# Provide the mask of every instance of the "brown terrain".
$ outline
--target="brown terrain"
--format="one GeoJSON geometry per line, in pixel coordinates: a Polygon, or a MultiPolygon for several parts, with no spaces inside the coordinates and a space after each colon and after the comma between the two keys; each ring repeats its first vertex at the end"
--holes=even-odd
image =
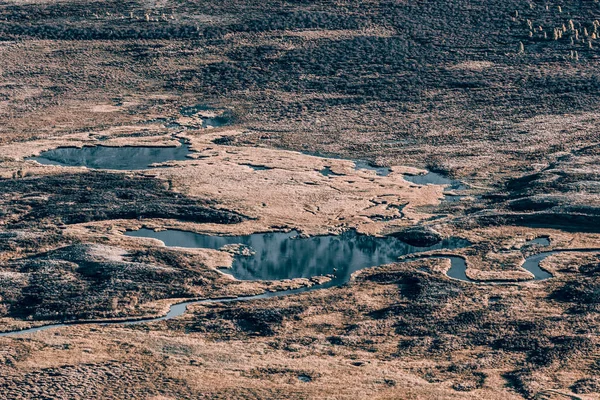
{"type": "Polygon", "coordinates": [[[600,3],[596,1],[482,0],[330,1],[0,0],[0,333],[0,340],[0,399],[600,399],[600,257],[600,187],[600,52],[600,3]],[[142,228],[179,230],[214,235],[245,235],[296,230],[302,238],[353,231],[378,238],[396,237],[421,248],[448,238],[468,239],[470,246],[454,249],[425,250],[425,256],[455,255],[466,261],[466,279],[452,279],[450,259],[410,256],[358,271],[338,286],[334,273],[277,280],[240,280],[220,270],[249,249],[230,247],[215,249],[171,247],[156,239],[125,236],[125,232],[142,228]],[[52,149],[96,147],[120,148],[189,146],[189,157],[131,170],[48,165],[29,159],[52,149]],[[263,294],[261,299],[194,303],[178,317],[127,324],[123,322],[165,316],[172,305],[191,300],[233,298],[263,294]],[[523,264],[540,252],[560,250],[541,261],[541,270],[552,277],[540,280],[523,264]],[[411,183],[430,170],[447,179],[439,184],[411,183]],[[66,325],[31,333],[18,331],[58,323],[66,325]],[[537,238],[549,238],[549,245],[530,243],[537,238]],[[290,289],[292,294],[268,297],[290,289]]]}

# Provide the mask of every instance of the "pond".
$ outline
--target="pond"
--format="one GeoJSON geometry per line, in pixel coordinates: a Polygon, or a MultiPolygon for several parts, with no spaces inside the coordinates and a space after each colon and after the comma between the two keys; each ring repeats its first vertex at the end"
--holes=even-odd
{"type": "Polygon", "coordinates": [[[533,239],[526,242],[525,245],[535,245],[539,246],[544,247],[550,246],[551,242],[549,238],[550,237],[539,237],[534,239],[533,239]]]}
{"type": "MultiPolygon", "coordinates": [[[[112,325],[116,324],[135,325],[172,319],[184,315],[189,305],[212,303],[227,303],[249,301],[285,296],[337,286],[348,281],[352,271],[397,260],[398,255],[415,253],[427,250],[464,247],[470,244],[464,239],[452,238],[428,248],[412,247],[391,237],[379,238],[357,234],[354,230],[338,236],[297,237],[297,232],[283,232],[265,233],[243,236],[210,236],[175,230],[156,232],[145,229],[127,232],[126,235],[137,237],[154,237],[164,241],[166,245],[197,248],[202,247],[217,249],[227,245],[244,243],[248,246],[256,246],[258,250],[251,256],[236,256],[230,272],[253,279],[257,276],[266,276],[268,280],[280,276],[297,277],[310,274],[321,275],[330,270],[335,276],[332,280],[321,285],[309,286],[275,292],[267,292],[257,295],[184,301],[171,305],[167,313],[162,316],[146,318],[134,318],[109,321],[87,320],[77,320],[40,326],[29,329],[1,332],[0,336],[15,336],[73,325],[90,324],[112,325]],[[272,255],[268,255],[269,248],[273,254],[281,254],[284,259],[274,261],[272,255]],[[316,272],[309,272],[300,264],[308,262],[316,272]],[[264,260],[266,254],[267,268],[261,271],[260,260],[264,260]],[[314,254],[309,253],[308,248],[316,250],[314,254]],[[288,258],[297,255],[298,259],[288,258]]],[[[599,253],[600,249],[564,249],[545,252],[528,257],[522,267],[533,274],[535,280],[544,280],[553,276],[539,266],[541,262],[552,255],[564,252],[599,253]]],[[[436,254],[402,260],[408,262],[424,258],[449,259],[452,265],[446,274],[451,278],[472,283],[512,283],[505,281],[482,282],[472,280],[466,276],[467,263],[462,256],[436,254]]]]}
{"type": "Polygon", "coordinates": [[[251,164],[240,164],[250,168],[255,171],[263,171],[270,170],[274,169],[274,168],[263,165],[251,164]]]}
{"type": "Polygon", "coordinates": [[[427,172],[429,173],[418,175],[405,175],[404,179],[412,183],[419,185],[447,185],[449,189],[456,190],[464,190],[468,188],[458,180],[451,179],[445,176],[438,173],[432,172],[427,172]]]}
{"type": "MultiPolygon", "coordinates": [[[[345,159],[337,155],[328,153],[305,151],[300,152],[306,155],[322,158],[351,161],[354,163],[354,170],[367,170],[374,171],[377,176],[388,176],[392,172],[391,168],[387,167],[377,166],[370,162],[365,160],[355,159],[345,159]]],[[[319,172],[325,176],[336,176],[341,174],[336,174],[331,170],[330,166],[327,166],[319,172]]]]}
{"type": "Polygon", "coordinates": [[[382,167],[374,165],[369,162],[362,160],[354,160],[355,168],[357,170],[369,170],[373,171],[379,176],[387,176],[392,172],[391,168],[387,167],[382,167]]]}
{"type": "Polygon", "coordinates": [[[319,171],[320,174],[324,176],[341,176],[341,174],[336,174],[338,173],[333,172],[329,166],[327,166],[325,167],[319,171]]]}
{"type": "Polygon", "coordinates": [[[186,160],[191,152],[189,147],[181,140],[181,145],[176,147],[134,147],[86,146],[81,148],[67,147],[59,148],[43,152],[39,156],[27,158],[29,160],[34,160],[41,164],[48,165],[85,167],[93,169],[134,170],[140,170],[150,168],[153,164],[171,161],[186,160]]]}
{"type": "Polygon", "coordinates": [[[223,271],[241,280],[277,280],[299,278],[308,278],[316,276],[333,275],[333,284],[338,285],[348,281],[352,273],[362,269],[397,261],[400,256],[432,250],[461,248],[470,245],[467,240],[455,238],[450,238],[430,247],[413,247],[393,237],[377,237],[360,234],[353,230],[347,231],[339,235],[300,237],[297,231],[261,233],[243,236],[215,236],[175,230],[155,231],[148,229],[126,232],[126,236],[153,238],[160,240],[171,247],[222,249],[226,245],[240,244],[248,248],[254,254],[247,256],[235,255],[232,267],[223,271]]]}

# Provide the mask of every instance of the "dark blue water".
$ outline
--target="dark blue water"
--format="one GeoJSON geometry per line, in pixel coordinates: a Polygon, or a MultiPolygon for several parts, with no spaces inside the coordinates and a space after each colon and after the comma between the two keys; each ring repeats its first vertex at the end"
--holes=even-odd
{"type": "Polygon", "coordinates": [[[329,282],[322,285],[309,287],[309,286],[276,292],[267,292],[257,295],[223,298],[213,298],[187,301],[171,305],[168,312],[164,316],[139,319],[128,319],[108,321],[96,320],[88,320],[70,321],[62,323],[50,324],[26,329],[11,331],[0,332],[0,337],[11,336],[15,336],[39,332],[47,330],[75,325],[88,325],[92,324],[109,325],[135,325],[172,319],[183,315],[186,311],[188,306],[197,304],[218,303],[229,303],[251,301],[291,295],[317,289],[321,289],[331,287],[333,283],[329,282]]]}
{"type": "Polygon", "coordinates": [[[43,152],[37,157],[32,157],[27,159],[34,160],[45,165],[72,166],[80,166],[95,169],[130,170],[138,170],[150,168],[151,164],[187,159],[190,153],[189,147],[182,142],[180,147],[118,147],[100,146],[77,148],[68,147],[55,149],[43,152]]]}
{"type": "Polygon", "coordinates": [[[334,284],[341,284],[347,282],[353,272],[366,268],[394,262],[401,256],[413,253],[442,249],[454,249],[468,246],[469,242],[463,239],[450,238],[430,247],[413,247],[393,237],[377,237],[359,234],[354,231],[348,231],[338,235],[299,237],[297,232],[281,232],[261,233],[244,236],[215,236],[175,230],[155,231],[147,229],[126,232],[126,236],[155,238],[161,240],[168,246],[219,249],[228,244],[242,244],[255,252],[252,256],[235,255],[232,267],[225,271],[242,280],[277,280],[332,275],[334,284]]]}
{"type": "Polygon", "coordinates": [[[554,276],[548,272],[544,270],[540,267],[540,263],[548,257],[554,254],[557,254],[557,252],[546,252],[542,253],[528,257],[522,266],[523,268],[533,274],[535,280],[539,280],[548,279],[554,276]]]}
{"type": "Polygon", "coordinates": [[[437,256],[432,256],[428,258],[441,259],[448,259],[452,262],[450,268],[447,272],[447,275],[452,278],[472,283],[476,281],[470,279],[466,274],[467,265],[465,259],[461,257],[457,256],[449,255],[441,255],[437,256]]]}
{"type": "MultiPolygon", "coordinates": [[[[470,244],[462,239],[452,239],[429,248],[419,248],[409,246],[392,238],[377,238],[359,235],[354,232],[348,232],[343,235],[337,236],[337,240],[348,244],[347,253],[336,253],[324,256],[320,268],[336,268],[328,264],[330,257],[334,258],[333,265],[341,266],[344,272],[340,274],[334,270],[335,278],[321,285],[233,298],[224,298],[193,300],[172,305],[165,316],[143,319],[130,319],[106,322],[87,320],[53,324],[17,331],[1,332],[0,336],[14,336],[78,324],[92,324],[97,323],[107,325],[119,324],[134,325],[172,319],[184,314],[188,306],[196,304],[250,301],[297,294],[332,287],[348,281],[350,271],[366,267],[370,264],[377,265],[396,260],[399,253],[408,254],[436,248],[455,248],[470,244]],[[352,257],[344,263],[339,261],[340,257],[352,257]],[[359,243],[366,237],[368,245],[359,243]],[[357,243],[350,245],[358,238],[362,238],[357,243]],[[356,254],[360,255],[355,263],[354,257],[356,254]]],[[[170,231],[156,232],[144,229],[127,233],[128,236],[147,237],[155,237],[170,245],[178,245],[182,247],[200,247],[219,248],[227,244],[237,244],[245,241],[247,245],[267,244],[272,245],[278,243],[285,248],[289,242],[302,243],[303,240],[309,240],[318,238],[330,240],[335,237],[328,236],[294,239],[295,232],[258,234],[243,236],[211,236],[179,231],[170,231]]],[[[523,268],[531,272],[536,280],[551,278],[551,274],[540,268],[540,263],[549,256],[563,252],[600,252],[600,249],[566,249],[546,252],[531,256],[526,259],[523,268]]],[[[484,282],[473,281],[465,275],[467,266],[465,259],[458,256],[437,254],[421,258],[448,258],[452,263],[447,275],[453,278],[472,283],[515,283],[506,281],[484,282]]],[[[247,270],[243,265],[257,263],[243,260],[262,259],[261,252],[257,252],[253,257],[235,257],[234,271],[247,270]]],[[[277,262],[278,268],[292,266],[286,273],[293,273],[303,268],[296,269],[300,262],[285,259],[277,262]]],[[[304,254],[312,265],[312,260],[319,257],[320,251],[315,255],[304,254]]],[[[404,259],[402,262],[414,261],[418,258],[404,259]]],[[[280,253],[287,257],[289,251],[285,250],[280,253]]],[[[339,243],[333,250],[340,249],[339,243]]],[[[343,244],[341,248],[347,248],[343,244]]],[[[282,272],[278,271],[274,276],[282,272]]]]}
{"type": "Polygon", "coordinates": [[[89,320],[73,321],[42,326],[18,331],[2,332],[0,336],[13,336],[31,333],[78,324],[98,324],[111,325],[115,324],[134,325],[171,319],[183,315],[189,305],[211,303],[224,303],[257,300],[290,295],[332,287],[348,282],[352,272],[365,268],[397,261],[399,256],[417,252],[444,248],[449,249],[467,246],[468,242],[462,239],[448,239],[435,246],[424,248],[410,246],[392,237],[380,238],[358,234],[354,231],[349,231],[337,236],[328,235],[300,238],[297,232],[284,232],[262,233],[243,236],[214,236],[174,230],[156,232],[148,229],[141,229],[137,231],[130,231],[125,234],[134,237],[151,237],[161,240],[168,246],[220,249],[228,244],[242,244],[251,248],[255,253],[251,256],[234,256],[233,268],[226,270],[239,279],[257,280],[273,280],[327,275],[332,274],[334,278],[324,284],[242,297],[193,300],[172,305],[166,315],[143,319],[128,319],[108,322],[89,320]]]}

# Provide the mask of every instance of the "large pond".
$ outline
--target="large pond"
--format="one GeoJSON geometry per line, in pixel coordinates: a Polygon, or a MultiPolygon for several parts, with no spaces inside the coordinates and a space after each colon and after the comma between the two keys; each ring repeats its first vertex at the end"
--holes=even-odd
{"type": "Polygon", "coordinates": [[[187,159],[190,153],[190,148],[182,141],[180,146],[176,147],[132,147],[88,146],[80,148],[69,147],[59,148],[43,152],[40,156],[28,158],[45,165],[70,166],[81,166],[94,169],[131,170],[136,170],[147,169],[153,164],[187,159]]]}
{"type": "Polygon", "coordinates": [[[121,324],[140,324],[172,319],[184,314],[188,306],[195,304],[249,301],[289,295],[341,285],[349,280],[352,273],[361,269],[397,261],[399,256],[437,249],[454,249],[470,245],[467,240],[455,238],[447,239],[432,247],[413,247],[393,237],[380,238],[359,234],[354,231],[348,231],[340,235],[300,237],[296,231],[284,232],[261,233],[243,236],[215,236],[175,230],[155,231],[147,229],[126,232],[126,236],[153,238],[163,241],[165,245],[189,248],[200,248],[221,249],[228,245],[242,245],[253,251],[252,255],[236,255],[231,269],[225,270],[237,278],[247,280],[277,280],[281,279],[333,275],[332,279],[324,284],[243,297],[194,300],[173,304],[165,316],[142,319],[127,319],[103,322],[91,320],[71,321],[14,331],[1,332],[0,336],[12,336],[38,332],[70,325],[99,323],[104,325],[121,324]]]}
{"type": "Polygon", "coordinates": [[[430,247],[413,247],[393,237],[377,237],[359,234],[352,230],[336,235],[300,237],[297,232],[281,232],[261,233],[244,236],[215,236],[175,230],[155,231],[147,229],[125,232],[128,236],[160,239],[167,246],[194,248],[222,249],[226,245],[240,244],[252,251],[252,255],[235,255],[232,268],[224,270],[240,280],[276,280],[298,278],[307,278],[333,274],[333,284],[341,284],[348,281],[353,272],[366,268],[397,261],[400,256],[432,250],[461,248],[470,245],[465,239],[450,238],[430,247]]]}
{"type": "MultiPolygon", "coordinates": [[[[334,279],[321,285],[233,298],[223,298],[192,300],[171,305],[167,314],[162,316],[143,319],[128,319],[108,321],[80,320],[41,326],[23,330],[1,332],[0,336],[13,336],[79,324],[140,324],[172,319],[183,315],[189,305],[211,303],[223,303],[258,300],[289,295],[336,286],[348,281],[351,273],[359,269],[395,261],[399,256],[434,249],[450,249],[469,245],[468,241],[461,239],[450,239],[428,248],[412,247],[393,238],[378,238],[360,235],[353,231],[347,232],[339,236],[327,236],[299,238],[296,232],[284,233],[267,233],[244,236],[213,236],[173,230],[158,232],[146,229],[128,232],[128,236],[158,238],[170,246],[219,249],[232,244],[243,244],[247,246],[254,246],[255,254],[250,256],[235,256],[231,273],[242,279],[274,279],[331,274],[335,275],[334,279]],[[279,255],[281,259],[276,261],[271,254],[279,255]]],[[[527,257],[522,267],[533,274],[535,280],[543,280],[553,277],[550,273],[540,268],[540,263],[549,256],[565,252],[581,253],[600,252],[600,249],[564,249],[544,252],[527,257]]],[[[451,278],[472,283],[511,283],[506,281],[481,282],[472,280],[466,276],[467,263],[461,256],[437,254],[424,256],[420,258],[450,259],[451,266],[447,274],[451,278]]],[[[403,262],[415,261],[418,257],[403,260],[403,262]]]]}

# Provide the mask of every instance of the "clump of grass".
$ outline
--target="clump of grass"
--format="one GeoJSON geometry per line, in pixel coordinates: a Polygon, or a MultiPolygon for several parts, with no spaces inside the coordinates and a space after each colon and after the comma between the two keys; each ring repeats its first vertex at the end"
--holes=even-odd
{"type": "Polygon", "coordinates": [[[579,58],[578,51],[574,50],[571,50],[570,55],[570,59],[577,61],[579,60],[579,58]]]}

